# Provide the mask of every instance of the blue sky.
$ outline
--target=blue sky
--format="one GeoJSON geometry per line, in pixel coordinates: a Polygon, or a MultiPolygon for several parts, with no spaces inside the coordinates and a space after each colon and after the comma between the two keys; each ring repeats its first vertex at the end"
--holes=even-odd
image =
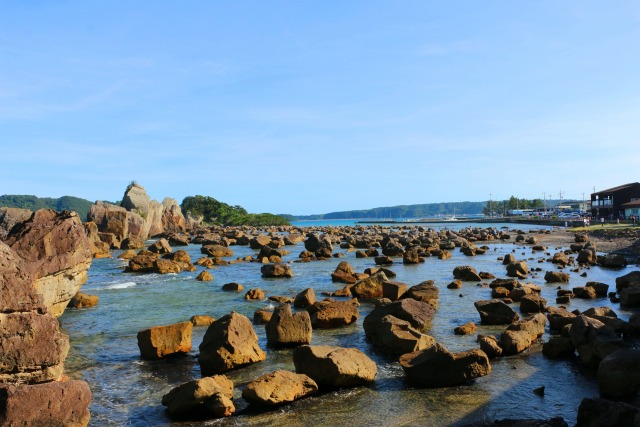
{"type": "Polygon", "coordinates": [[[153,199],[206,195],[253,212],[304,214],[432,202],[544,197],[582,198],[593,191],[640,180],[640,3],[632,1],[509,1],[344,1],[180,1],[0,1],[0,194],[32,194],[43,197],[77,196],[92,200],[119,200],[130,180],[142,184],[153,199]]]}

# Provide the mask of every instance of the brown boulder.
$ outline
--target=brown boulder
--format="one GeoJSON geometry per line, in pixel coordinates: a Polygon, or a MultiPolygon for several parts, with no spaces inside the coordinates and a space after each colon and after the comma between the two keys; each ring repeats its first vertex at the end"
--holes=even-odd
{"type": "Polygon", "coordinates": [[[522,278],[526,277],[529,272],[528,266],[525,261],[519,261],[515,262],[509,263],[506,267],[507,276],[511,277],[522,278]]]}
{"type": "Polygon", "coordinates": [[[77,308],[85,308],[92,307],[98,305],[99,297],[95,295],[90,295],[79,291],[70,301],[68,307],[77,308]]]}
{"type": "Polygon", "coordinates": [[[551,271],[547,271],[549,272],[546,272],[544,278],[547,283],[568,283],[570,278],[569,274],[564,272],[551,271]]]}
{"type": "Polygon", "coordinates": [[[333,282],[341,282],[349,284],[357,283],[357,277],[355,272],[352,266],[346,261],[341,261],[338,265],[335,270],[331,275],[333,282]]]}
{"type": "Polygon", "coordinates": [[[493,358],[501,356],[503,352],[502,348],[499,343],[496,337],[491,335],[478,335],[477,341],[478,341],[480,348],[489,358],[493,358]]]}
{"type": "Polygon", "coordinates": [[[261,267],[261,272],[263,277],[276,278],[282,277],[289,278],[293,277],[293,271],[289,265],[280,263],[278,264],[266,264],[261,267]]]}
{"type": "Polygon", "coordinates": [[[306,397],[318,391],[318,385],[309,376],[281,370],[263,375],[257,379],[250,382],[245,388],[242,393],[243,398],[252,404],[263,406],[275,406],[292,402],[299,399],[306,397]]]}
{"type": "Polygon", "coordinates": [[[87,383],[83,381],[67,381],[65,382],[51,382],[34,385],[14,385],[6,384],[0,385],[0,425],[7,426],[70,426],[79,427],[88,425],[90,418],[89,406],[92,399],[91,392],[87,383]]]}
{"type": "Polygon", "coordinates": [[[138,332],[137,337],[138,346],[140,350],[142,358],[150,360],[154,360],[178,353],[187,353],[191,350],[192,344],[192,336],[193,324],[190,322],[183,322],[174,324],[153,327],[138,332]]]}
{"type": "Polygon", "coordinates": [[[196,280],[201,281],[212,281],[213,279],[213,275],[207,271],[206,270],[202,270],[196,277],[196,280]]]}
{"type": "Polygon", "coordinates": [[[373,328],[368,324],[366,331],[367,338],[371,340],[373,345],[379,350],[386,354],[397,357],[403,354],[427,348],[435,344],[435,339],[430,336],[424,334],[412,327],[409,322],[399,319],[391,315],[385,315],[373,328]]]}
{"type": "Polygon", "coordinates": [[[65,211],[58,214],[52,210],[42,209],[35,212],[27,221],[17,224],[7,236],[6,242],[16,253],[20,257],[26,261],[26,265],[35,281],[34,285],[37,293],[43,297],[43,302],[53,316],[61,316],[69,301],[86,281],[88,277],[88,270],[91,264],[92,258],[89,242],[77,213],[65,211]]]}
{"type": "Polygon", "coordinates": [[[311,322],[314,328],[323,329],[328,329],[342,327],[350,324],[356,321],[359,316],[357,300],[344,301],[327,300],[317,302],[313,305],[308,307],[310,315],[311,322]]]}
{"type": "Polygon", "coordinates": [[[569,332],[569,336],[582,361],[589,367],[596,368],[605,357],[614,352],[625,348],[624,342],[617,335],[612,328],[597,320],[581,315],[575,318],[571,324],[569,332]]]}
{"type": "Polygon", "coordinates": [[[169,243],[165,238],[161,238],[149,246],[148,249],[151,252],[159,254],[167,254],[172,253],[172,249],[169,243]]]}
{"type": "Polygon", "coordinates": [[[28,209],[14,208],[4,207],[0,207],[0,241],[4,241],[12,228],[17,224],[28,220],[31,216],[33,212],[28,209]]]}
{"type": "Polygon", "coordinates": [[[233,256],[233,251],[227,247],[215,244],[211,244],[209,245],[204,245],[201,249],[201,253],[205,254],[211,257],[218,258],[233,256]]]}
{"type": "Polygon", "coordinates": [[[466,335],[474,333],[477,329],[475,323],[471,321],[463,325],[459,326],[454,329],[454,333],[457,335],[466,335]]]}
{"type": "Polygon", "coordinates": [[[166,406],[168,414],[172,417],[177,417],[192,416],[203,413],[211,417],[220,418],[229,416],[235,412],[235,407],[232,402],[234,384],[224,375],[216,375],[196,380],[190,381],[182,384],[176,387],[162,397],[162,405],[166,406]]]}
{"type": "Polygon", "coordinates": [[[469,380],[487,375],[491,372],[491,366],[488,357],[482,350],[478,349],[457,353],[450,353],[442,344],[436,343],[435,345],[426,349],[400,356],[399,362],[405,373],[409,382],[419,387],[449,387],[463,384],[469,380]]]}
{"type": "Polygon", "coordinates": [[[215,320],[212,316],[208,315],[195,315],[190,318],[190,322],[195,326],[207,326],[213,323],[215,320]]]}
{"type": "Polygon", "coordinates": [[[182,270],[179,264],[171,260],[165,259],[157,259],[153,261],[153,271],[162,274],[178,273],[182,270]]]}
{"type": "Polygon", "coordinates": [[[521,313],[537,313],[546,311],[546,305],[547,301],[538,294],[537,293],[533,293],[528,295],[523,296],[520,301],[520,309],[521,313]]]}
{"type": "Polygon", "coordinates": [[[300,308],[304,308],[309,306],[315,304],[316,300],[315,292],[312,288],[308,288],[303,291],[297,294],[294,300],[294,306],[300,308]]]}
{"type": "Polygon", "coordinates": [[[386,298],[392,301],[395,301],[399,299],[406,293],[407,289],[407,285],[401,282],[390,280],[386,280],[388,281],[383,282],[383,298],[386,298]]]}
{"type": "Polygon", "coordinates": [[[597,373],[597,379],[600,392],[602,395],[620,399],[620,398],[633,397],[640,389],[640,350],[632,349],[623,349],[612,353],[605,357],[599,365],[597,373]]]}
{"type": "Polygon", "coordinates": [[[470,266],[459,266],[453,269],[453,274],[454,278],[463,281],[480,281],[482,280],[478,273],[477,273],[476,269],[470,266]]]}
{"type": "Polygon", "coordinates": [[[348,387],[367,384],[373,381],[377,373],[377,365],[359,349],[330,346],[313,346],[305,345],[295,349],[293,353],[293,359],[295,367],[297,373],[308,375],[320,386],[337,387],[348,387]]]}
{"type": "Polygon", "coordinates": [[[510,307],[502,301],[493,299],[495,300],[483,300],[474,302],[474,305],[479,313],[481,319],[481,323],[487,325],[499,325],[512,323],[518,320],[519,318],[518,314],[510,307]]]}
{"type": "Polygon", "coordinates": [[[84,226],[92,256],[95,258],[107,258],[111,257],[110,248],[110,244],[101,240],[97,225],[93,222],[85,222],[84,226]]]}
{"type": "Polygon", "coordinates": [[[640,425],[640,408],[621,402],[617,402],[601,399],[584,398],[579,406],[578,410],[576,427],[636,427],[640,425]]]}
{"type": "Polygon", "coordinates": [[[433,281],[429,280],[416,285],[411,287],[403,296],[403,298],[410,298],[427,303],[437,310],[438,306],[439,288],[434,285],[433,281]]]}
{"type": "Polygon", "coordinates": [[[388,279],[384,272],[379,272],[365,279],[359,281],[350,288],[352,295],[361,299],[375,299],[383,297],[383,283],[388,280],[388,279]]]}
{"type": "Polygon", "coordinates": [[[240,292],[244,290],[244,286],[238,283],[232,282],[231,283],[227,283],[222,286],[222,290],[227,291],[236,292],[240,292]]]}
{"type": "Polygon", "coordinates": [[[296,346],[310,343],[312,336],[312,326],[308,311],[293,313],[290,304],[284,304],[275,308],[273,314],[265,327],[268,345],[282,347],[289,346],[296,346]]]}
{"type": "Polygon", "coordinates": [[[435,309],[430,305],[424,302],[411,299],[400,299],[400,300],[385,304],[379,304],[366,316],[363,322],[363,326],[367,335],[377,327],[385,316],[390,315],[410,323],[412,327],[420,331],[424,331],[430,327],[435,315],[435,309]]]}
{"type": "Polygon", "coordinates": [[[258,338],[248,318],[240,314],[233,312],[219,319],[209,326],[199,347],[200,353],[198,357],[203,375],[210,375],[224,372],[250,364],[265,360],[266,356],[258,344],[258,338]]]}

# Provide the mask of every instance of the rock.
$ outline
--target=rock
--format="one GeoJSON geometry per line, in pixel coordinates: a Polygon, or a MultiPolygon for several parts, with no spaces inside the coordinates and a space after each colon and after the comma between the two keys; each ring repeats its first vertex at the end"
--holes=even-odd
{"type": "Polygon", "coordinates": [[[457,335],[466,335],[474,333],[477,329],[476,324],[472,321],[460,326],[459,326],[454,329],[454,333],[457,335]]]}
{"type": "Polygon", "coordinates": [[[631,272],[627,274],[616,278],[616,288],[618,292],[626,288],[634,286],[640,286],[640,271],[636,270],[631,272]]]}
{"type": "Polygon", "coordinates": [[[5,244],[0,241],[0,326],[0,382],[28,384],[59,380],[63,372],[63,363],[69,349],[69,338],[60,331],[58,321],[48,313],[33,285],[32,273],[23,260],[5,244]],[[28,330],[28,339],[25,335],[28,330]]]}
{"type": "Polygon", "coordinates": [[[609,288],[609,285],[599,282],[590,281],[584,286],[589,287],[594,289],[598,297],[607,297],[609,288]]]}
{"type": "MultiPolygon", "coordinates": [[[[476,423],[463,425],[460,427],[569,427],[562,417],[555,417],[550,419],[506,419],[498,420],[488,423],[476,423]]],[[[535,392],[540,389],[535,389],[534,392],[535,392]]],[[[544,389],[544,386],[540,388],[544,389]]]]}
{"type": "Polygon", "coordinates": [[[242,393],[243,398],[252,404],[263,406],[275,406],[289,403],[316,393],[318,390],[318,385],[309,376],[281,370],[263,375],[257,379],[250,382],[245,388],[242,393]]]}
{"type": "Polygon", "coordinates": [[[148,249],[151,252],[159,254],[167,254],[172,253],[172,249],[169,243],[166,239],[162,238],[161,238],[149,246],[148,249]]]}
{"type": "MultiPolygon", "coordinates": [[[[160,229],[157,233],[165,232],[176,233],[180,233],[187,230],[187,222],[185,217],[183,214],[180,206],[176,200],[171,198],[164,198],[161,205],[162,211],[160,222],[160,229]]],[[[150,234],[154,236],[153,225],[150,229],[150,234]]],[[[179,243],[182,245],[188,244],[188,240],[187,243],[179,243]]],[[[175,244],[176,240],[174,237],[174,244],[175,244]]]]}
{"type": "Polygon", "coordinates": [[[203,245],[201,249],[201,253],[205,254],[211,257],[217,258],[228,257],[233,256],[233,251],[227,247],[215,244],[211,244],[207,245],[203,245]]]}
{"type": "Polygon", "coordinates": [[[201,281],[212,281],[213,279],[213,275],[207,271],[203,270],[196,276],[196,280],[201,281]]]}
{"type": "Polygon", "coordinates": [[[312,336],[312,327],[310,318],[308,312],[302,312],[292,313],[291,304],[286,304],[276,307],[273,313],[265,328],[268,344],[272,346],[286,347],[287,346],[296,346],[310,343],[312,336]]]}
{"type": "Polygon", "coordinates": [[[595,265],[597,261],[597,258],[596,251],[590,248],[586,249],[584,249],[580,250],[577,256],[576,261],[583,264],[595,265]]]}
{"type": "Polygon", "coordinates": [[[601,395],[619,399],[634,396],[640,388],[640,350],[634,349],[623,349],[612,353],[605,357],[601,362],[598,368],[597,377],[598,384],[601,395]]]}
{"type": "Polygon", "coordinates": [[[309,306],[315,304],[316,300],[315,292],[312,288],[308,288],[303,291],[297,294],[294,300],[294,306],[300,308],[304,308],[309,306]]]}
{"type": "Polygon", "coordinates": [[[90,295],[79,291],[70,301],[68,307],[77,308],[85,308],[92,307],[98,305],[99,297],[95,295],[90,295]]]}
{"type": "Polygon", "coordinates": [[[195,315],[190,318],[190,322],[191,322],[193,326],[208,326],[214,322],[215,320],[212,316],[208,315],[195,315]]]}
{"type": "Polygon", "coordinates": [[[568,273],[553,271],[548,271],[547,273],[546,271],[544,278],[547,283],[568,283],[570,278],[570,277],[568,273]]]}
{"type": "Polygon", "coordinates": [[[365,279],[359,281],[350,288],[352,295],[361,299],[372,299],[381,298],[383,295],[383,283],[388,280],[388,279],[384,272],[379,272],[365,279]]]}
{"type": "Polygon", "coordinates": [[[147,329],[138,332],[137,337],[138,346],[140,350],[142,358],[149,360],[154,360],[178,353],[187,353],[191,350],[192,344],[192,334],[193,324],[190,322],[183,322],[174,324],[162,326],[157,326],[147,329]]]}
{"type": "Polygon", "coordinates": [[[4,207],[0,207],[0,241],[4,241],[11,230],[16,224],[26,221],[30,218],[33,212],[28,209],[14,208],[4,207]]]}
{"type": "Polygon", "coordinates": [[[262,300],[265,298],[265,294],[263,290],[259,288],[255,288],[257,289],[251,289],[245,294],[244,298],[248,300],[262,300]]]}
{"type": "Polygon", "coordinates": [[[640,426],[640,409],[622,402],[615,402],[603,399],[584,398],[581,403],[578,409],[577,420],[575,427],[600,427],[609,426],[613,427],[624,426],[635,427],[640,426]]]}
{"type": "Polygon", "coordinates": [[[238,283],[232,282],[231,283],[227,283],[222,286],[222,290],[227,291],[236,292],[240,292],[244,290],[244,286],[238,283]]]}
{"type": "Polygon", "coordinates": [[[525,261],[518,261],[510,263],[506,266],[507,276],[512,277],[522,278],[526,277],[529,272],[528,266],[525,261]]]}
{"type": "Polygon", "coordinates": [[[276,278],[284,277],[289,278],[293,277],[293,271],[289,265],[285,264],[266,264],[261,267],[261,272],[263,277],[276,278]]]}
{"type": "Polygon", "coordinates": [[[374,346],[379,350],[386,354],[397,357],[403,354],[427,348],[435,344],[435,339],[422,333],[411,326],[409,322],[399,319],[391,315],[386,315],[372,328],[370,323],[365,330],[367,338],[371,340],[374,346]]]}
{"type": "Polygon", "coordinates": [[[373,381],[377,373],[377,365],[359,349],[333,346],[313,346],[305,345],[295,349],[293,353],[293,359],[295,367],[297,373],[309,376],[320,386],[337,387],[349,387],[368,384],[373,381]]]}
{"type": "Polygon", "coordinates": [[[437,310],[438,306],[439,290],[433,283],[434,282],[429,280],[421,283],[410,288],[407,291],[403,296],[403,298],[410,298],[427,303],[437,310]]]}
{"type": "Polygon", "coordinates": [[[463,281],[480,281],[482,280],[477,272],[474,267],[468,266],[459,266],[453,269],[453,274],[454,278],[463,281]]]}
{"type": "Polygon", "coordinates": [[[156,273],[163,274],[178,273],[182,270],[179,264],[171,260],[165,259],[155,259],[153,262],[153,271],[158,272],[156,273]]]}
{"type": "Polygon", "coordinates": [[[501,338],[501,346],[503,350],[504,355],[514,355],[522,352],[528,348],[532,345],[532,340],[530,335],[525,331],[519,331],[507,330],[502,333],[501,338]]]}
{"type": "Polygon", "coordinates": [[[254,324],[258,325],[267,324],[271,318],[273,314],[273,310],[263,309],[259,309],[254,312],[253,323],[254,324]]]}
{"type": "Polygon", "coordinates": [[[412,251],[408,251],[403,254],[403,264],[408,264],[406,265],[414,264],[418,264],[420,261],[420,257],[417,251],[415,250],[410,250],[412,251]]]}
{"type": "Polygon", "coordinates": [[[478,335],[477,341],[478,341],[480,348],[489,358],[493,358],[501,356],[503,351],[496,337],[489,335],[478,335]]]}
{"type": "Polygon", "coordinates": [[[626,267],[628,263],[624,256],[617,254],[609,254],[597,257],[597,261],[601,266],[605,268],[620,269],[626,267]]]}
{"type": "Polygon", "coordinates": [[[568,311],[564,308],[554,307],[548,307],[547,312],[548,310],[547,319],[549,320],[550,330],[555,331],[560,331],[567,325],[572,323],[577,316],[575,314],[568,311]]]}
{"type": "Polygon", "coordinates": [[[479,312],[482,324],[489,325],[500,325],[513,323],[519,319],[518,314],[510,307],[502,301],[493,299],[495,300],[483,300],[474,302],[474,305],[479,312]]]}
{"type": "Polygon", "coordinates": [[[461,289],[462,287],[462,283],[460,280],[456,279],[447,285],[448,290],[449,289],[461,289]]]}
{"type": "Polygon", "coordinates": [[[514,331],[524,331],[528,333],[531,338],[531,342],[543,336],[547,320],[543,314],[539,313],[532,317],[524,320],[520,320],[511,324],[507,328],[507,330],[514,331]]]}
{"type": "Polygon", "coordinates": [[[521,313],[537,313],[546,311],[546,305],[547,301],[538,294],[526,295],[520,299],[520,309],[521,313]]]}
{"type": "MultiPolygon", "coordinates": [[[[89,221],[84,224],[85,231],[91,252],[93,258],[107,258],[111,257],[110,248],[110,244],[101,240],[97,225],[93,222],[89,221]]],[[[1,210],[0,215],[1,217],[1,210]]]]}
{"type": "Polygon", "coordinates": [[[625,288],[620,291],[620,305],[628,307],[635,307],[640,306],[640,286],[635,286],[631,287],[625,288]]]}
{"type": "Polygon", "coordinates": [[[153,272],[156,267],[155,263],[158,258],[158,256],[154,254],[139,254],[129,260],[129,264],[125,270],[127,272],[133,272],[137,273],[148,272],[153,272]]]}
{"type": "Polygon", "coordinates": [[[570,263],[569,262],[568,255],[563,252],[558,252],[553,255],[551,262],[555,264],[559,264],[563,267],[570,263]]]}
{"type": "Polygon", "coordinates": [[[341,282],[345,283],[350,284],[356,283],[357,279],[355,272],[351,265],[347,261],[343,261],[338,264],[335,270],[331,275],[333,282],[341,282]]]}
{"type": "Polygon", "coordinates": [[[419,331],[424,331],[430,327],[435,315],[435,309],[430,305],[424,302],[411,299],[403,299],[385,304],[377,305],[365,318],[363,322],[363,326],[367,335],[380,324],[383,318],[389,314],[401,320],[409,322],[411,326],[419,331]]]}
{"type": "Polygon", "coordinates": [[[181,417],[197,415],[204,412],[211,417],[219,418],[231,416],[235,411],[235,407],[232,402],[234,384],[224,375],[215,375],[184,383],[173,389],[162,397],[162,405],[166,406],[168,414],[172,417],[181,417]]]}
{"type": "Polygon", "coordinates": [[[575,348],[574,348],[570,338],[563,337],[557,336],[552,336],[548,341],[543,344],[542,352],[544,356],[552,359],[565,358],[571,357],[575,356],[575,348]]]}
{"type": "Polygon", "coordinates": [[[342,301],[324,300],[316,303],[308,308],[310,315],[311,322],[314,328],[323,329],[328,329],[342,327],[350,324],[356,321],[359,316],[356,300],[342,301]]]}
{"type": "Polygon", "coordinates": [[[573,295],[574,294],[575,298],[588,299],[595,299],[597,296],[595,289],[592,287],[574,287],[572,290],[573,295]]]}
{"type": "Polygon", "coordinates": [[[219,319],[209,326],[199,347],[200,353],[198,358],[203,375],[212,375],[226,372],[230,370],[265,360],[266,356],[258,344],[258,338],[248,318],[240,314],[233,312],[219,319]]]}
{"type": "Polygon", "coordinates": [[[383,298],[386,298],[392,301],[395,301],[399,299],[406,293],[407,289],[407,285],[401,282],[390,280],[386,280],[388,281],[383,282],[383,298]]]}
{"type": "Polygon", "coordinates": [[[44,304],[52,315],[58,317],[63,313],[68,303],[86,281],[88,277],[88,270],[91,264],[92,256],[89,242],[77,213],[65,211],[58,214],[52,210],[42,209],[33,213],[27,221],[18,224],[12,228],[6,239],[7,245],[11,247],[19,257],[26,261],[26,266],[31,272],[36,292],[42,296],[44,304]]]}
{"type": "Polygon", "coordinates": [[[571,324],[569,332],[569,336],[583,363],[590,367],[595,368],[599,365],[600,361],[610,354],[618,350],[625,348],[625,344],[617,335],[613,329],[599,321],[580,314],[575,318],[571,324]]]}
{"type": "Polygon", "coordinates": [[[399,362],[405,373],[409,382],[419,387],[449,387],[463,384],[469,380],[487,375],[491,372],[491,368],[488,357],[482,350],[478,349],[457,353],[452,353],[439,343],[437,343],[431,347],[411,353],[405,354],[400,357],[399,362]]]}
{"type": "Polygon", "coordinates": [[[90,419],[89,405],[92,399],[91,392],[86,382],[73,380],[62,382],[50,382],[42,384],[30,385],[18,384],[20,385],[6,384],[0,385],[0,425],[8,426],[87,426],[90,419]]]}
{"type": "Polygon", "coordinates": [[[499,298],[506,298],[510,296],[510,291],[507,289],[503,287],[497,287],[492,289],[492,298],[496,299],[499,298]]]}

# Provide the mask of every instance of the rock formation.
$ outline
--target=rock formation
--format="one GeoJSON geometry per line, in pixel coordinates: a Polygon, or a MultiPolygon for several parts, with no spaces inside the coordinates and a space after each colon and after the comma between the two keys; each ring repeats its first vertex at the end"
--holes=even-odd
{"type": "Polygon", "coordinates": [[[92,259],[90,245],[83,226],[77,213],[65,211],[58,214],[54,210],[42,209],[37,211],[26,221],[16,225],[7,236],[6,243],[25,261],[33,279],[36,292],[42,296],[44,304],[52,315],[59,316],[63,313],[68,303],[86,281],[88,276],[88,272],[92,259]]]}

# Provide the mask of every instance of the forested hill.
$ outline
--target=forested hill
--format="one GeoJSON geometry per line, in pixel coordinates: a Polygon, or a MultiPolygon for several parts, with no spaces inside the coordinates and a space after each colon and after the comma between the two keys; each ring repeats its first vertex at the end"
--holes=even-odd
{"type": "Polygon", "coordinates": [[[297,216],[287,216],[293,219],[305,220],[322,219],[387,219],[418,218],[439,216],[466,215],[481,214],[487,204],[486,200],[481,202],[449,202],[411,205],[404,205],[389,207],[380,207],[363,210],[357,210],[334,212],[319,215],[297,216]]]}
{"type": "Polygon", "coordinates": [[[65,210],[74,211],[78,213],[81,220],[86,222],[87,214],[94,202],[71,196],[65,196],[58,198],[41,198],[31,195],[0,195],[0,207],[9,207],[27,209],[34,211],[45,208],[52,209],[59,212],[65,210]]]}

